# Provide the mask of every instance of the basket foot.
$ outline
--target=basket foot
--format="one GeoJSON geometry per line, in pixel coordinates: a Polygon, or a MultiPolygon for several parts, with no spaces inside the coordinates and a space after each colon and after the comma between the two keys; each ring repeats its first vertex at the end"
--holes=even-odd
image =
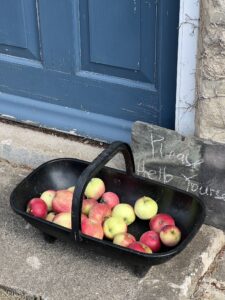
{"type": "Polygon", "coordinates": [[[51,244],[55,242],[56,238],[48,234],[44,233],[43,232],[44,238],[44,239],[46,242],[51,244]]]}
{"type": "Polygon", "coordinates": [[[137,277],[142,278],[146,275],[150,268],[150,267],[136,265],[134,266],[133,267],[133,272],[137,277]]]}

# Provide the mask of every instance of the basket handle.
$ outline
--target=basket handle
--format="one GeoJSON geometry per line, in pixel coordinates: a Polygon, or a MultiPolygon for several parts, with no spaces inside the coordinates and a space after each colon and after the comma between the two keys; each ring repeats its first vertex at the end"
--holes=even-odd
{"type": "Polygon", "coordinates": [[[89,181],[114,157],[117,153],[122,152],[125,162],[127,176],[132,175],[135,171],[134,160],[132,152],[130,146],[127,144],[122,142],[116,141],[109,145],[110,146],[106,149],[86,167],[79,177],[73,198],[72,205],[72,232],[76,241],[81,241],[80,233],[81,215],[81,211],[84,191],[89,181]]]}

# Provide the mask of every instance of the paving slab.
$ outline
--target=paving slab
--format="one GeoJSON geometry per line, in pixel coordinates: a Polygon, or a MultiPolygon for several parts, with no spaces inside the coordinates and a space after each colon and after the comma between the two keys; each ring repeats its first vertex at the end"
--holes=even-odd
{"type": "Polygon", "coordinates": [[[0,263],[1,267],[0,278],[0,288],[3,287],[7,290],[14,291],[11,295],[7,293],[10,299],[16,299],[16,294],[29,297],[28,299],[67,300],[76,299],[90,300],[89,299],[119,300],[130,299],[128,300],[184,299],[192,294],[200,277],[207,271],[217,254],[225,243],[224,235],[222,231],[209,226],[203,225],[199,233],[185,250],[165,264],[152,267],[143,278],[136,277],[128,266],[123,265],[115,259],[97,255],[93,249],[71,243],[58,240],[52,244],[47,243],[43,238],[43,234],[28,224],[11,210],[9,203],[9,196],[13,189],[31,170],[14,165],[4,161],[0,161],[0,263]]]}
{"type": "Polygon", "coordinates": [[[198,300],[204,299],[205,300],[224,300],[225,298],[225,247],[223,247],[215,259],[213,263],[207,271],[205,275],[200,279],[198,285],[194,294],[193,299],[198,300]]]}
{"type": "Polygon", "coordinates": [[[40,300],[42,299],[38,299],[34,296],[31,296],[31,297],[24,294],[25,293],[20,293],[8,288],[4,287],[0,288],[0,300],[40,300]]]}
{"type": "Polygon", "coordinates": [[[25,292],[28,295],[40,296],[46,299],[96,299],[121,299],[127,298],[132,299],[134,291],[131,287],[137,285],[139,279],[132,274],[124,267],[115,262],[110,259],[97,256],[90,248],[85,248],[69,243],[65,243],[61,241],[57,241],[53,244],[46,243],[41,232],[35,229],[25,222],[21,217],[16,215],[11,209],[9,205],[9,196],[12,190],[15,186],[30,170],[21,169],[6,163],[1,163],[0,166],[2,177],[0,184],[1,195],[0,206],[0,263],[1,267],[0,280],[0,285],[16,290],[25,292]]]}

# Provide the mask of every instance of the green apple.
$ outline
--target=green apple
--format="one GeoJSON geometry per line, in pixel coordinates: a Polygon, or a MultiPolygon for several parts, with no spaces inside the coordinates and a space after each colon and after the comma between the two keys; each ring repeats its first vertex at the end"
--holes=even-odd
{"type": "Polygon", "coordinates": [[[84,193],[87,198],[98,199],[104,194],[105,190],[105,185],[103,181],[99,178],[92,178],[87,185],[84,193]]]}
{"type": "Polygon", "coordinates": [[[61,212],[63,213],[59,213],[54,217],[53,222],[54,223],[61,226],[71,229],[72,229],[71,217],[71,213],[69,212],[61,212]]]}
{"type": "Polygon", "coordinates": [[[43,192],[40,197],[46,204],[48,208],[48,212],[52,210],[52,202],[56,194],[56,191],[52,190],[47,190],[43,192]]]}
{"type": "Polygon", "coordinates": [[[45,219],[50,222],[52,222],[56,215],[54,212],[49,212],[46,217],[45,219]]]}
{"type": "Polygon", "coordinates": [[[103,230],[106,237],[110,239],[113,239],[116,234],[127,232],[127,226],[125,222],[122,218],[116,217],[110,217],[104,221],[103,230]]]}
{"type": "Polygon", "coordinates": [[[156,201],[149,197],[145,196],[143,196],[136,201],[134,207],[135,215],[136,213],[137,217],[143,220],[148,220],[155,216],[157,214],[158,210],[158,205],[156,202],[156,201]]]}
{"type": "Polygon", "coordinates": [[[114,217],[120,217],[124,220],[127,225],[129,225],[134,222],[136,217],[134,211],[133,207],[130,205],[125,203],[121,203],[117,205],[113,208],[112,215],[114,217]]]}
{"type": "Polygon", "coordinates": [[[67,190],[73,192],[73,194],[75,190],[75,186],[69,186],[71,187],[67,188],[67,190]]]}

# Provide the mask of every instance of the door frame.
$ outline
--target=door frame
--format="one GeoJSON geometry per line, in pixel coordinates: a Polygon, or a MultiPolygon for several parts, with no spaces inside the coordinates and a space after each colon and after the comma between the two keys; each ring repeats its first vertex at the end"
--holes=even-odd
{"type": "Polygon", "coordinates": [[[180,0],[179,32],[178,41],[178,49],[177,72],[177,82],[175,122],[175,130],[181,134],[186,136],[194,134],[195,130],[195,112],[196,90],[196,73],[198,46],[198,32],[200,13],[200,0],[180,0]]]}

